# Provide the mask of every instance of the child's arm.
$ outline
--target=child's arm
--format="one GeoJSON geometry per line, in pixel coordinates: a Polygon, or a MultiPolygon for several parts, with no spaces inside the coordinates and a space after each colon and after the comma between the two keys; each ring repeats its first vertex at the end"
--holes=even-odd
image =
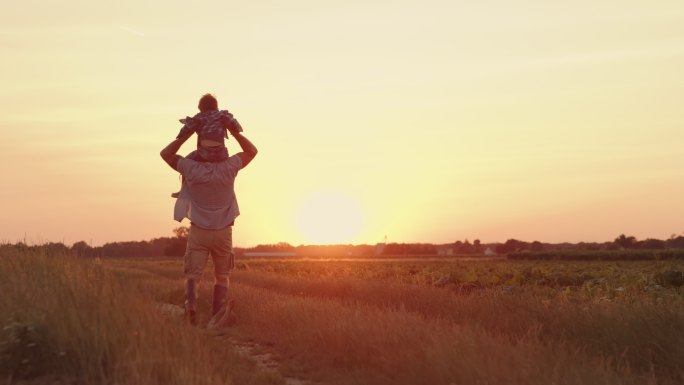
{"type": "Polygon", "coordinates": [[[244,132],[239,122],[234,117],[231,113],[226,110],[220,111],[223,113],[221,117],[222,123],[226,130],[225,137],[228,138],[228,132],[244,132]]]}
{"type": "Polygon", "coordinates": [[[197,121],[190,117],[185,117],[187,118],[179,119],[180,122],[184,124],[183,126],[176,137],[177,139],[188,134],[191,134],[195,132],[197,127],[197,121]]]}

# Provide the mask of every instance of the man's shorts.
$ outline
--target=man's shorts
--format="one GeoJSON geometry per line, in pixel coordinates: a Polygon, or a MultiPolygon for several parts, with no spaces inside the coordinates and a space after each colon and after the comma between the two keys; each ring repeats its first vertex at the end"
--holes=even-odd
{"type": "Polygon", "coordinates": [[[184,273],[186,278],[200,281],[209,256],[211,253],[214,265],[215,284],[227,287],[229,271],[234,268],[234,254],[232,248],[232,226],[227,226],[223,229],[215,230],[204,229],[192,224],[188,236],[186,251],[184,258],[184,273]]]}

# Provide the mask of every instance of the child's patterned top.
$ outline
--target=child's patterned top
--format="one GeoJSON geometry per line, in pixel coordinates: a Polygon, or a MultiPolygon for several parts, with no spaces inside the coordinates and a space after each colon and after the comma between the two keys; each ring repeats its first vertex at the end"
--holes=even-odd
{"type": "Polygon", "coordinates": [[[237,132],[243,132],[242,128],[232,114],[225,110],[213,110],[211,111],[201,112],[192,117],[188,117],[178,120],[185,125],[181,129],[177,137],[178,138],[190,132],[196,132],[198,136],[198,145],[200,140],[206,139],[224,143],[224,139],[228,139],[228,127],[233,126],[237,132]]]}

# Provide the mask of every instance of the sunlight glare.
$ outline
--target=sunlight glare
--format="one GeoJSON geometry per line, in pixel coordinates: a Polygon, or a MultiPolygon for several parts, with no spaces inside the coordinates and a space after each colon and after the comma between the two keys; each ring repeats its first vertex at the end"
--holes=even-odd
{"type": "Polygon", "coordinates": [[[296,222],[301,233],[307,242],[319,244],[336,244],[353,242],[362,230],[364,216],[358,201],[348,195],[333,191],[322,191],[313,195],[302,204],[297,213],[296,222]]]}

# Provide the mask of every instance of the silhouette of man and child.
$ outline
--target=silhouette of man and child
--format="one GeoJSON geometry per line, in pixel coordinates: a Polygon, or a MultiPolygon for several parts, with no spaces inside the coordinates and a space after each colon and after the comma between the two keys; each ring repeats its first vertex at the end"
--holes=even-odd
{"type": "Polygon", "coordinates": [[[180,120],[183,125],[175,140],[162,149],[160,155],[167,164],[182,175],[182,182],[180,191],[171,195],[176,198],[174,209],[174,219],[180,221],[187,217],[191,223],[184,258],[185,294],[185,318],[193,325],[197,324],[197,298],[203,271],[211,254],[214,266],[214,280],[211,319],[208,326],[218,327],[227,320],[233,306],[232,300],[228,300],[229,272],[234,266],[234,255],[232,247],[232,227],[236,217],[240,214],[234,187],[235,179],[239,171],[250,163],[257,153],[256,147],[242,134],[243,129],[230,112],[218,109],[218,101],[211,93],[201,96],[198,106],[200,113],[180,120]],[[197,148],[185,157],[177,154],[181,146],[195,133],[197,134],[197,148]],[[228,134],[232,135],[241,147],[242,151],[230,157],[224,141],[229,138],[228,134]]]}

